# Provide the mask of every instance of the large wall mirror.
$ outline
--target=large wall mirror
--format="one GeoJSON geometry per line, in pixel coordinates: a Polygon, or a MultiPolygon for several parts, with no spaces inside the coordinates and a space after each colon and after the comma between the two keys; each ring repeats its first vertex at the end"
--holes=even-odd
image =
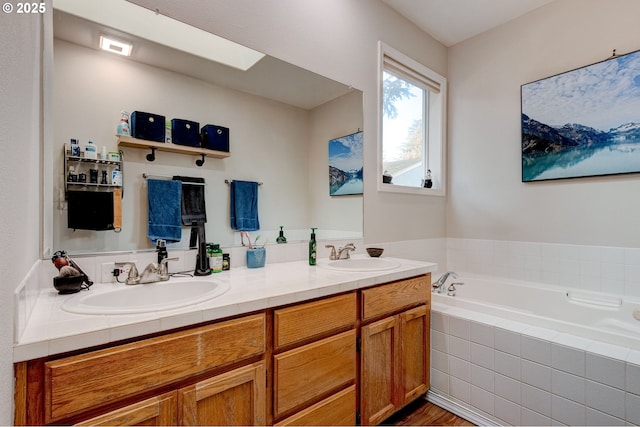
{"type": "MultiPolygon", "coordinates": [[[[75,254],[141,250],[154,248],[147,234],[147,184],[143,174],[165,177],[177,175],[204,178],[207,210],[206,240],[228,246],[240,244],[239,235],[229,226],[229,180],[261,181],[259,192],[260,233],[262,241],[274,242],[282,225],[289,241],[308,240],[308,227],[318,227],[319,239],[362,238],[363,195],[329,196],[328,141],[363,129],[362,95],[360,91],[266,55],[245,72],[122,31],[57,7],[54,12],[53,139],[53,214],[52,241],[54,250],[63,249],[75,254]],[[68,173],[64,165],[64,148],[71,138],[79,139],[81,146],[91,140],[100,149],[123,152],[122,228],[120,232],[69,229],[67,221],[68,209],[64,183],[68,173]],[[150,150],[118,146],[115,134],[122,111],[141,111],[230,128],[230,157],[223,159],[206,158],[201,168],[195,165],[198,157],[168,152],[157,152],[153,162],[146,160],[150,150]],[[132,56],[124,57],[100,50],[98,44],[102,34],[133,43],[132,56]]],[[[176,248],[188,248],[190,228],[184,227],[182,241],[174,244],[176,248]]]]}

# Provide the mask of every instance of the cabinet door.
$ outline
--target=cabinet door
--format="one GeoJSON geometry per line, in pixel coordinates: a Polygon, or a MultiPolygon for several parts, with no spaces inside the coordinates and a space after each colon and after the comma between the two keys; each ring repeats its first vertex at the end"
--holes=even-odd
{"type": "Polygon", "coordinates": [[[429,311],[426,306],[420,306],[413,309],[409,310],[400,314],[401,347],[403,390],[403,405],[408,403],[427,392],[429,385],[429,352],[428,348],[430,324],[429,319],[429,311]]]}
{"type": "Polygon", "coordinates": [[[177,394],[175,391],[163,395],[151,398],[85,421],[77,424],[79,426],[160,426],[162,425],[169,426],[177,424],[177,394]]]}
{"type": "Polygon", "coordinates": [[[361,372],[361,425],[377,425],[396,411],[400,404],[398,397],[401,392],[401,371],[399,353],[400,348],[399,319],[396,315],[362,327],[361,372]]]}
{"type": "Polygon", "coordinates": [[[179,390],[179,419],[181,425],[264,425],[266,418],[266,378],[264,362],[259,362],[211,378],[179,390]]]}

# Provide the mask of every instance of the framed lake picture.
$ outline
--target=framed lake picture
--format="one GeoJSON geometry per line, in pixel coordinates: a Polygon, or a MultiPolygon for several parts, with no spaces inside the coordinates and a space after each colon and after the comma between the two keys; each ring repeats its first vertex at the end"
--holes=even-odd
{"type": "Polygon", "coordinates": [[[601,62],[526,84],[521,86],[522,182],[640,172],[640,50],[625,55],[615,56],[601,62]]]}
{"type": "Polygon", "coordinates": [[[328,144],[329,162],[329,192],[331,196],[350,195],[363,194],[363,132],[360,131],[355,133],[330,140],[328,144]]]}

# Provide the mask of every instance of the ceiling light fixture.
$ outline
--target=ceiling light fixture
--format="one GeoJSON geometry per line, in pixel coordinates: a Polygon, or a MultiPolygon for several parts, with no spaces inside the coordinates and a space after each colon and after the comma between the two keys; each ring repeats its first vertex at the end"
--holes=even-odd
{"type": "Polygon", "coordinates": [[[104,35],[100,35],[100,45],[101,49],[117,54],[125,56],[130,56],[132,49],[132,44],[114,39],[104,35]]]}

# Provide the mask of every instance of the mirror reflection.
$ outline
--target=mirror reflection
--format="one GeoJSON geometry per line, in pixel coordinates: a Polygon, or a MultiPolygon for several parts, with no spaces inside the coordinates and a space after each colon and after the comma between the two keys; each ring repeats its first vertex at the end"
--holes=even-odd
{"type": "MultiPolygon", "coordinates": [[[[362,238],[362,195],[329,196],[328,141],[362,130],[362,92],[266,55],[245,72],[112,29],[55,9],[54,14],[54,66],[53,109],[54,125],[53,188],[54,194],[53,245],[73,253],[88,253],[150,249],[154,247],[147,235],[148,211],[146,174],[158,177],[182,176],[205,179],[206,240],[227,246],[240,245],[240,235],[230,228],[230,190],[227,181],[240,180],[261,182],[258,197],[260,229],[261,242],[275,243],[281,226],[288,241],[308,240],[310,227],[318,227],[318,239],[362,238]],[[98,153],[120,153],[122,162],[121,231],[74,230],[68,227],[69,206],[65,182],[70,172],[65,160],[65,150],[72,139],[77,139],[81,147],[92,141],[98,153]],[[122,111],[140,111],[185,120],[229,128],[229,157],[220,159],[206,157],[201,167],[196,165],[197,156],[161,151],[155,152],[155,161],[146,160],[152,150],[119,145],[116,134],[122,111]],[[99,39],[105,35],[133,44],[131,56],[125,57],[99,50],[99,39]]],[[[181,241],[174,244],[177,249],[189,247],[190,227],[183,227],[181,241]]],[[[75,215],[95,215],[88,207],[74,210],[75,215]]]]}

